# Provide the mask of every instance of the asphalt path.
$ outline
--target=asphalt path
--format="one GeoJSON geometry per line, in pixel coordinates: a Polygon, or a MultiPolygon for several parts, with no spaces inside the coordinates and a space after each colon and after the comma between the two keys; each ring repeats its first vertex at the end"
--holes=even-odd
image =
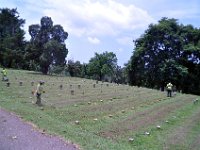
{"type": "Polygon", "coordinates": [[[78,146],[75,145],[65,141],[60,138],[56,136],[49,135],[45,133],[41,132],[30,124],[24,121],[14,114],[4,110],[0,108],[0,150],[78,150],[78,146]]]}

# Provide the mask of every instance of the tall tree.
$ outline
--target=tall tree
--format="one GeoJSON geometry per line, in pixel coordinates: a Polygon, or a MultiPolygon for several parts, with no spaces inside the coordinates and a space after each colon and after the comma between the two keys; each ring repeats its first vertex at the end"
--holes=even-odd
{"type": "Polygon", "coordinates": [[[25,22],[25,20],[20,18],[19,14],[17,11],[17,9],[13,9],[3,8],[4,9],[0,9],[0,64],[6,67],[15,67],[22,68],[23,66],[23,57],[25,44],[24,37],[25,33],[23,29],[22,28],[25,22]]]}
{"type": "Polygon", "coordinates": [[[135,85],[140,85],[149,87],[153,88],[157,88],[164,87],[169,80],[185,92],[194,92],[193,88],[185,88],[191,86],[191,85],[186,84],[187,80],[185,80],[191,78],[199,79],[199,76],[190,76],[194,74],[194,70],[198,72],[200,56],[200,46],[200,34],[199,30],[192,27],[191,25],[185,26],[181,24],[178,24],[177,20],[175,19],[162,18],[157,24],[153,25],[152,23],[142,36],[135,41],[135,49],[133,55],[130,60],[127,68],[129,73],[129,80],[130,84],[135,85]]]}
{"type": "Polygon", "coordinates": [[[53,25],[53,20],[49,17],[46,16],[41,18],[41,22],[40,25],[36,24],[29,26],[29,34],[31,35],[31,39],[29,44],[27,45],[26,49],[26,53],[25,55],[26,59],[30,60],[30,63],[34,61],[35,64],[38,64],[35,66],[39,66],[42,73],[47,74],[49,70],[50,67],[55,66],[63,66],[67,63],[65,59],[68,53],[68,49],[66,48],[65,41],[68,37],[68,33],[64,31],[63,27],[60,25],[53,25]]]}
{"type": "Polygon", "coordinates": [[[90,60],[87,67],[88,71],[88,74],[94,78],[100,80],[102,80],[106,75],[109,76],[113,76],[115,70],[117,66],[117,59],[116,55],[112,52],[105,52],[101,54],[95,53],[95,56],[92,58],[90,60]]]}

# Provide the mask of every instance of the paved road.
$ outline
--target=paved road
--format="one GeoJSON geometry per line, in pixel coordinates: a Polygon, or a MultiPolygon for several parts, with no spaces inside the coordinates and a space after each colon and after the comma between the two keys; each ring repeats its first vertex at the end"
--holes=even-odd
{"type": "Polygon", "coordinates": [[[58,137],[53,136],[49,135],[43,134],[32,127],[31,125],[24,122],[18,117],[15,115],[4,110],[0,108],[0,150],[75,150],[79,149],[74,145],[69,143],[64,142],[63,140],[58,137]]]}

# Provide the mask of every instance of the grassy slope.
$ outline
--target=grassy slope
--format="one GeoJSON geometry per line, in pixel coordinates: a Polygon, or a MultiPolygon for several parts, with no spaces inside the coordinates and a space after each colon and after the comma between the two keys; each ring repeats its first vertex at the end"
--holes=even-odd
{"type": "Polygon", "coordinates": [[[85,80],[76,78],[49,76],[45,76],[32,72],[16,70],[9,70],[8,73],[11,85],[10,87],[6,87],[6,83],[0,81],[0,106],[9,110],[23,117],[27,121],[33,122],[41,129],[52,134],[57,134],[80,145],[81,148],[89,150],[100,149],[104,150],[109,149],[127,149],[185,149],[198,147],[198,143],[194,142],[200,134],[200,130],[198,127],[200,120],[197,116],[200,112],[200,106],[192,104],[192,100],[199,97],[194,95],[177,94],[174,98],[166,98],[166,93],[144,88],[131,87],[123,85],[119,85],[103,83],[97,83],[92,80],[85,80]],[[30,92],[36,88],[36,82],[41,79],[46,81],[44,88],[46,92],[43,96],[44,107],[41,108],[34,105],[35,98],[30,92]],[[133,142],[127,141],[130,137],[134,138],[133,142]],[[76,125],[74,120],[79,120],[80,124],[76,125]],[[148,136],[143,134],[147,131],[151,134],[148,136]],[[19,81],[23,81],[23,85],[19,86],[19,81]],[[35,81],[35,85],[31,86],[31,81],[35,81]],[[62,83],[64,89],[58,89],[62,83]],[[71,95],[71,90],[74,90],[75,95],[71,95]],[[155,127],[160,124],[161,130],[155,127]],[[183,131],[187,131],[183,136],[183,131]],[[168,119],[168,123],[164,122],[168,119]],[[172,141],[173,138],[177,140],[172,141]],[[93,86],[95,83],[95,89],[93,86]]]}

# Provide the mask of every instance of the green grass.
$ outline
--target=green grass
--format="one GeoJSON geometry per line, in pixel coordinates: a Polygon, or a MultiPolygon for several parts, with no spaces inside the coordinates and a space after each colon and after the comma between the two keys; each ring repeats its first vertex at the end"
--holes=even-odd
{"type": "Polygon", "coordinates": [[[192,100],[200,97],[194,95],[178,94],[174,97],[168,99],[165,92],[144,88],[132,87],[125,85],[118,85],[110,83],[103,83],[99,82],[98,84],[93,80],[66,77],[50,76],[46,76],[33,72],[18,70],[8,70],[8,76],[10,80],[10,87],[6,87],[6,82],[0,82],[0,106],[19,115],[26,121],[34,123],[39,129],[48,133],[58,135],[70,141],[79,145],[82,149],[89,150],[119,150],[123,149],[128,150],[142,150],[146,149],[150,150],[171,149],[188,149],[195,148],[199,146],[196,140],[200,135],[200,119],[197,117],[200,113],[200,104],[193,105],[192,100]],[[44,87],[46,93],[42,95],[44,107],[39,107],[34,104],[36,98],[30,92],[36,89],[37,80],[46,80],[44,87]],[[179,135],[178,131],[182,128],[187,131],[181,139],[175,137],[179,135]],[[176,143],[170,140],[172,137],[177,139],[176,143]],[[130,137],[134,138],[135,141],[129,142],[130,137]],[[161,126],[161,130],[156,128],[157,124],[161,126]],[[75,124],[76,119],[80,121],[80,124],[75,124]],[[23,81],[23,85],[19,86],[19,81],[23,81]],[[74,90],[75,95],[71,95],[71,90],[74,90]],[[30,86],[32,81],[34,81],[34,86],[30,86]],[[63,89],[58,89],[62,83],[63,89]],[[144,135],[148,131],[151,135],[144,135]],[[96,84],[95,89],[92,85],[96,84]],[[81,86],[80,90],[77,85],[81,86]],[[168,123],[164,122],[168,119],[168,123]]]}

